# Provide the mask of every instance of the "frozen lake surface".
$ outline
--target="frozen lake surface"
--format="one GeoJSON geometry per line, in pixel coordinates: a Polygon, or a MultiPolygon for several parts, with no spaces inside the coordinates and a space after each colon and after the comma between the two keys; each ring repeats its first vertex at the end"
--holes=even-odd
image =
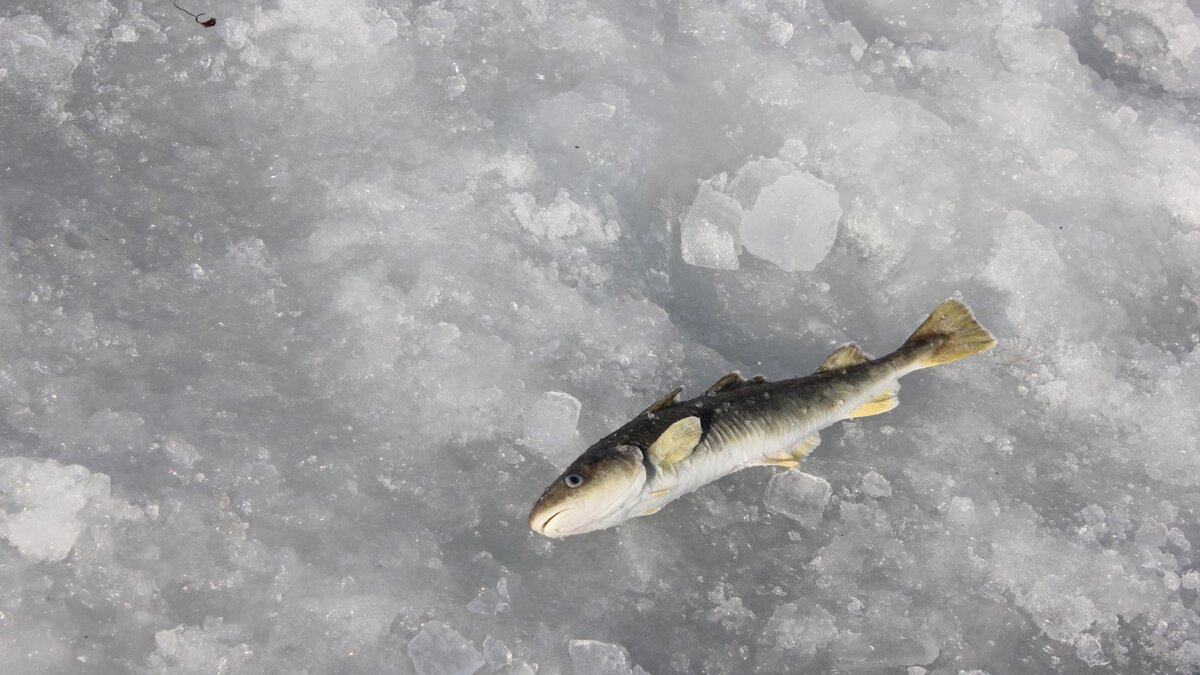
{"type": "Polygon", "coordinates": [[[187,0],[183,6],[219,20],[206,29],[164,1],[10,0],[0,10],[0,673],[653,673],[1193,673],[1200,669],[1200,11],[1197,1],[644,0],[187,0]],[[839,343],[853,339],[878,355],[893,349],[939,301],[959,293],[1001,341],[990,354],[906,378],[896,411],[831,427],[799,475],[751,468],[618,529],[553,542],[529,532],[524,518],[540,491],[575,454],[677,384],[696,394],[730,369],[777,378],[809,373],[839,343]]]}

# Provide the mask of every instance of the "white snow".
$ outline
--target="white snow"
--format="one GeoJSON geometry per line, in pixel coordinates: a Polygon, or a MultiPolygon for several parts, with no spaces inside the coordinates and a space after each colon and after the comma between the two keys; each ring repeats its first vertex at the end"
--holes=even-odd
{"type": "Polygon", "coordinates": [[[1200,160],[1200,18],[1189,0],[664,3],[639,0],[289,0],[180,4],[219,20],[207,29],[167,3],[47,0],[0,7],[0,672],[557,672],[610,667],[624,673],[933,672],[937,673],[1200,671],[1200,160]],[[730,369],[777,378],[808,374],[837,344],[854,339],[875,355],[893,349],[938,301],[958,293],[1001,341],[993,353],[906,377],[896,411],[831,426],[800,472],[752,467],[614,530],[552,542],[527,530],[528,508],[563,465],[675,385],[694,395],[730,369]]]}

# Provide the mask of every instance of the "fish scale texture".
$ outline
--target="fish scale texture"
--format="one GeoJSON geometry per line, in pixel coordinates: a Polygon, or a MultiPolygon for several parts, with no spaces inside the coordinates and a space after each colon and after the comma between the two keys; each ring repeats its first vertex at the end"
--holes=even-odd
{"type": "Polygon", "coordinates": [[[655,2],[647,0],[215,0],[180,4],[219,21],[207,29],[165,2],[10,0],[0,10],[0,673],[400,672],[445,673],[1184,673],[1200,670],[1200,386],[1200,18],[1186,0],[655,2]],[[796,475],[750,468],[618,529],[553,542],[528,531],[525,514],[564,462],[680,383],[694,396],[731,369],[776,379],[808,374],[842,342],[887,354],[945,297],[963,298],[1000,341],[992,352],[907,377],[897,410],[831,427],[796,475]]]}

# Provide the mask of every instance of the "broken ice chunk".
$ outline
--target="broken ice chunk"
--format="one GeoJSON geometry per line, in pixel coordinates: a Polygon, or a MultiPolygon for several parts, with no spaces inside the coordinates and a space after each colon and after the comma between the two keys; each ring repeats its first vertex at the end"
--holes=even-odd
{"type": "Polygon", "coordinates": [[[742,220],[740,234],[742,243],[750,253],[769,261],[787,271],[811,271],[827,256],[833,245],[842,212],[837,191],[830,185],[806,173],[798,172],[784,176],[762,189],[753,207],[742,220]]]}
{"type": "Polygon", "coordinates": [[[767,509],[797,521],[808,528],[820,522],[824,509],[832,494],[831,486],[826,480],[797,470],[791,470],[774,475],[768,485],[764,499],[764,504],[767,509]]]}
{"type": "Polygon", "coordinates": [[[591,640],[571,640],[569,644],[569,651],[571,658],[574,675],[632,675],[633,671],[627,650],[620,645],[591,640]]]}
{"type": "Polygon", "coordinates": [[[409,643],[407,649],[408,654],[418,675],[471,675],[486,663],[482,656],[468,640],[444,623],[434,621],[424,625],[421,630],[409,643]]]}
{"type": "Polygon", "coordinates": [[[692,204],[681,220],[681,252],[684,262],[690,265],[718,269],[735,269],[739,268],[737,230],[743,216],[741,207],[728,196],[715,190],[709,182],[702,182],[692,204]]]}
{"type": "Polygon", "coordinates": [[[569,394],[557,391],[549,391],[544,393],[528,412],[525,421],[525,444],[544,456],[557,466],[564,466],[573,458],[570,445],[576,434],[576,429],[581,410],[581,403],[569,394]]]}

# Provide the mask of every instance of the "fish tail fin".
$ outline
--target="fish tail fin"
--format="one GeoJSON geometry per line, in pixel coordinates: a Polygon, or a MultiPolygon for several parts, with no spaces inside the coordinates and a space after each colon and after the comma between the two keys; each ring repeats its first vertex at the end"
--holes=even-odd
{"type": "Polygon", "coordinates": [[[996,344],[996,340],[990,332],[978,323],[969,307],[960,301],[949,299],[937,306],[901,347],[902,351],[910,350],[916,353],[915,364],[919,369],[953,362],[990,349],[996,344]]]}

